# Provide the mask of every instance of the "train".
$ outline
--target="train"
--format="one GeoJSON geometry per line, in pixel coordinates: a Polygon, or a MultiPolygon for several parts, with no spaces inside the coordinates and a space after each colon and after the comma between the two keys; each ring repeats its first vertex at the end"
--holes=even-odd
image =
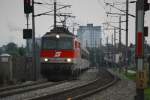
{"type": "Polygon", "coordinates": [[[90,63],[89,62],[89,53],[87,49],[81,46],[81,44],[79,40],[76,35],[72,34],[67,28],[61,27],[55,27],[49,32],[48,32],[42,36],[41,48],[40,55],[41,73],[41,75],[49,80],[57,80],[72,79],[76,79],[80,73],[89,68],[90,63]]]}

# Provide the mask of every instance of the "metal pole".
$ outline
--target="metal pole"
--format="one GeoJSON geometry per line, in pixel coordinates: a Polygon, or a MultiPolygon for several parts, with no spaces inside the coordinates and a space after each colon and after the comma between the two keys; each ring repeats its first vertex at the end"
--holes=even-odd
{"type": "Polygon", "coordinates": [[[100,46],[98,47],[102,47],[102,38],[100,38],[100,46]]]}
{"type": "MultiPolygon", "coordinates": [[[[121,16],[119,16],[119,50],[120,54],[122,49],[121,48],[121,16]]],[[[122,66],[121,67],[122,62],[120,58],[119,63],[119,72],[121,72],[121,68],[122,66]]]]}
{"type": "MultiPolygon", "coordinates": [[[[106,44],[107,48],[106,52],[107,50],[107,56],[106,54],[107,61],[109,57],[109,53],[108,40],[108,35],[106,38],[106,44]]],[[[107,68],[108,66],[108,60],[107,62],[107,68]]]]}
{"type": "Polygon", "coordinates": [[[56,0],[54,0],[54,28],[56,28],[56,0]]]}
{"type": "Polygon", "coordinates": [[[128,14],[129,4],[129,0],[126,0],[126,48],[128,48],[128,14]]]}
{"type": "Polygon", "coordinates": [[[114,28],[114,45],[116,49],[116,28],[114,28]]]}
{"type": "MultiPolygon", "coordinates": [[[[114,61],[116,64],[116,28],[114,28],[114,61]]],[[[115,66],[116,68],[116,65],[115,66]]]]}
{"type": "Polygon", "coordinates": [[[108,35],[106,38],[107,42],[107,47],[108,45],[108,35]]]}
{"type": "Polygon", "coordinates": [[[150,54],[148,57],[148,63],[149,67],[148,65],[149,69],[148,67],[149,75],[149,80],[148,84],[150,87],[150,54]]]}
{"type": "Polygon", "coordinates": [[[37,79],[36,75],[37,77],[36,71],[37,73],[36,62],[36,54],[35,41],[35,23],[34,10],[34,0],[32,0],[32,40],[33,44],[32,42],[33,49],[32,47],[33,51],[32,50],[33,59],[33,68],[34,78],[35,82],[37,79]]]}
{"type": "Polygon", "coordinates": [[[121,16],[119,16],[119,49],[121,52],[121,16]]]}
{"type": "Polygon", "coordinates": [[[95,63],[96,69],[97,67],[97,61],[96,56],[97,58],[96,53],[96,40],[95,42],[94,53],[95,63]]]}
{"type": "Polygon", "coordinates": [[[125,59],[126,65],[126,73],[127,75],[128,66],[127,68],[128,64],[128,14],[129,4],[129,0],[126,0],[126,55],[125,59]]]}
{"type": "Polygon", "coordinates": [[[136,60],[137,74],[137,78],[136,91],[137,89],[136,94],[137,92],[136,100],[144,100],[144,73],[143,75],[144,71],[144,58],[143,60],[144,56],[144,0],[137,0],[136,7],[136,16],[137,14],[136,21],[136,60]]]}
{"type": "Polygon", "coordinates": [[[26,14],[27,22],[27,30],[29,27],[29,14],[26,14]]]}
{"type": "MultiPolygon", "coordinates": [[[[26,42],[27,52],[26,56],[29,57],[30,53],[29,44],[29,39],[26,39],[26,42]]],[[[26,14],[27,22],[27,29],[29,29],[29,14],[26,14]]]]}
{"type": "Polygon", "coordinates": [[[112,46],[114,44],[113,41],[114,37],[113,39],[113,33],[112,36],[112,46]]]}
{"type": "MultiPolygon", "coordinates": [[[[111,55],[112,53],[112,58],[111,59],[113,63],[114,61],[114,52],[113,45],[114,47],[113,39],[114,41],[113,35],[112,33],[112,48],[111,55]]],[[[110,66],[113,67],[113,64],[110,66]]]]}

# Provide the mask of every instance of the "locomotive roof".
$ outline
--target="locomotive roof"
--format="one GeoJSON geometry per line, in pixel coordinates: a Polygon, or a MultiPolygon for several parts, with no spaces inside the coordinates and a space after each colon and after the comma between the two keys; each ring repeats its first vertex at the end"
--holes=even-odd
{"type": "Polygon", "coordinates": [[[57,34],[66,34],[74,36],[75,35],[70,32],[69,31],[67,28],[61,27],[55,27],[57,28],[53,28],[50,32],[48,32],[44,35],[57,34]]]}

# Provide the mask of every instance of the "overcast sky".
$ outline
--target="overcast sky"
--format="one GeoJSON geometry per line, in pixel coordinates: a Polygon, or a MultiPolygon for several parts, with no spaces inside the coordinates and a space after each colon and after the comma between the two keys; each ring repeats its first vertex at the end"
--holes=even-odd
{"type": "MultiPolygon", "coordinates": [[[[9,42],[14,42],[20,45],[25,45],[25,42],[22,37],[22,29],[26,27],[26,20],[23,7],[23,0],[0,0],[0,46],[1,46],[8,43],[9,42]]],[[[71,20],[78,23],[81,25],[85,25],[88,23],[92,23],[95,25],[101,25],[102,27],[102,23],[110,20],[113,21],[118,21],[118,18],[111,18],[107,19],[107,15],[106,15],[105,11],[108,11],[117,12],[117,10],[111,9],[108,8],[110,7],[104,7],[104,1],[102,0],[56,0],[59,2],[72,5],[72,8],[69,10],[65,9],[65,10],[70,12],[77,17],[76,18],[71,20]]],[[[51,27],[53,24],[53,17],[51,16],[43,16],[35,19],[36,21],[36,36],[41,36],[51,29],[51,27]]],[[[135,24],[135,19],[131,17],[129,17],[129,42],[132,43],[130,42],[134,43],[135,37],[135,29],[134,22],[135,24]]],[[[37,5],[35,9],[36,14],[42,12],[49,11],[52,7],[45,6],[41,6],[37,5]]],[[[146,17],[145,24],[149,26],[150,29],[150,21],[147,19],[150,19],[150,12],[149,10],[146,14],[146,17]]],[[[104,35],[103,33],[103,42],[105,42],[105,39],[109,33],[109,43],[110,41],[112,32],[106,32],[106,30],[104,35]]],[[[130,10],[129,8],[131,14],[135,14],[135,4],[130,4],[130,10]]],[[[52,0],[34,0],[37,1],[51,3],[54,1],[52,0]]],[[[125,32],[122,31],[122,42],[125,43],[125,32]]],[[[117,6],[121,9],[125,9],[125,5],[117,6]]],[[[119,1],[117,0],[104,0],[108,2],[117,1],[119,1]]],[[[123,22],[122,27],[123,28],[125,29],[125,25],[123,22]]],[[[149,35],[149,37],[147,38],[148,42],[149,44],[150,42],[149,35]]],[[[120,1],[118,2],[123,2],[126,0],[119,0],[120,1]]],[[[125,20],[125,17],[122,17],[122,20],[125,20]]],[[[113,24],[116,26],[118,26],[118,24],[113,24]]]]}

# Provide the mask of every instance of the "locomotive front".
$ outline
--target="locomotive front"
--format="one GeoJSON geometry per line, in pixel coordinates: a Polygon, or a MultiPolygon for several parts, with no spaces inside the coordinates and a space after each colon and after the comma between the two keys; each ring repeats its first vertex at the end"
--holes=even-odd
{"type": "Polygon", "coordinates": [[[65,77],[70,76],[74,61],[73,62],[74,57],[75,57],[73,48],[74,48],[73,44],[74,36],[66,31],[62,31],[58,32],[58,29],[57,31],[53,31],[49,32],[42,37],[42,47],[40,55],[41,59],[41,74],[45,77],[49,79],[54,79],[59,78],[61,79],[65,77]]]}

